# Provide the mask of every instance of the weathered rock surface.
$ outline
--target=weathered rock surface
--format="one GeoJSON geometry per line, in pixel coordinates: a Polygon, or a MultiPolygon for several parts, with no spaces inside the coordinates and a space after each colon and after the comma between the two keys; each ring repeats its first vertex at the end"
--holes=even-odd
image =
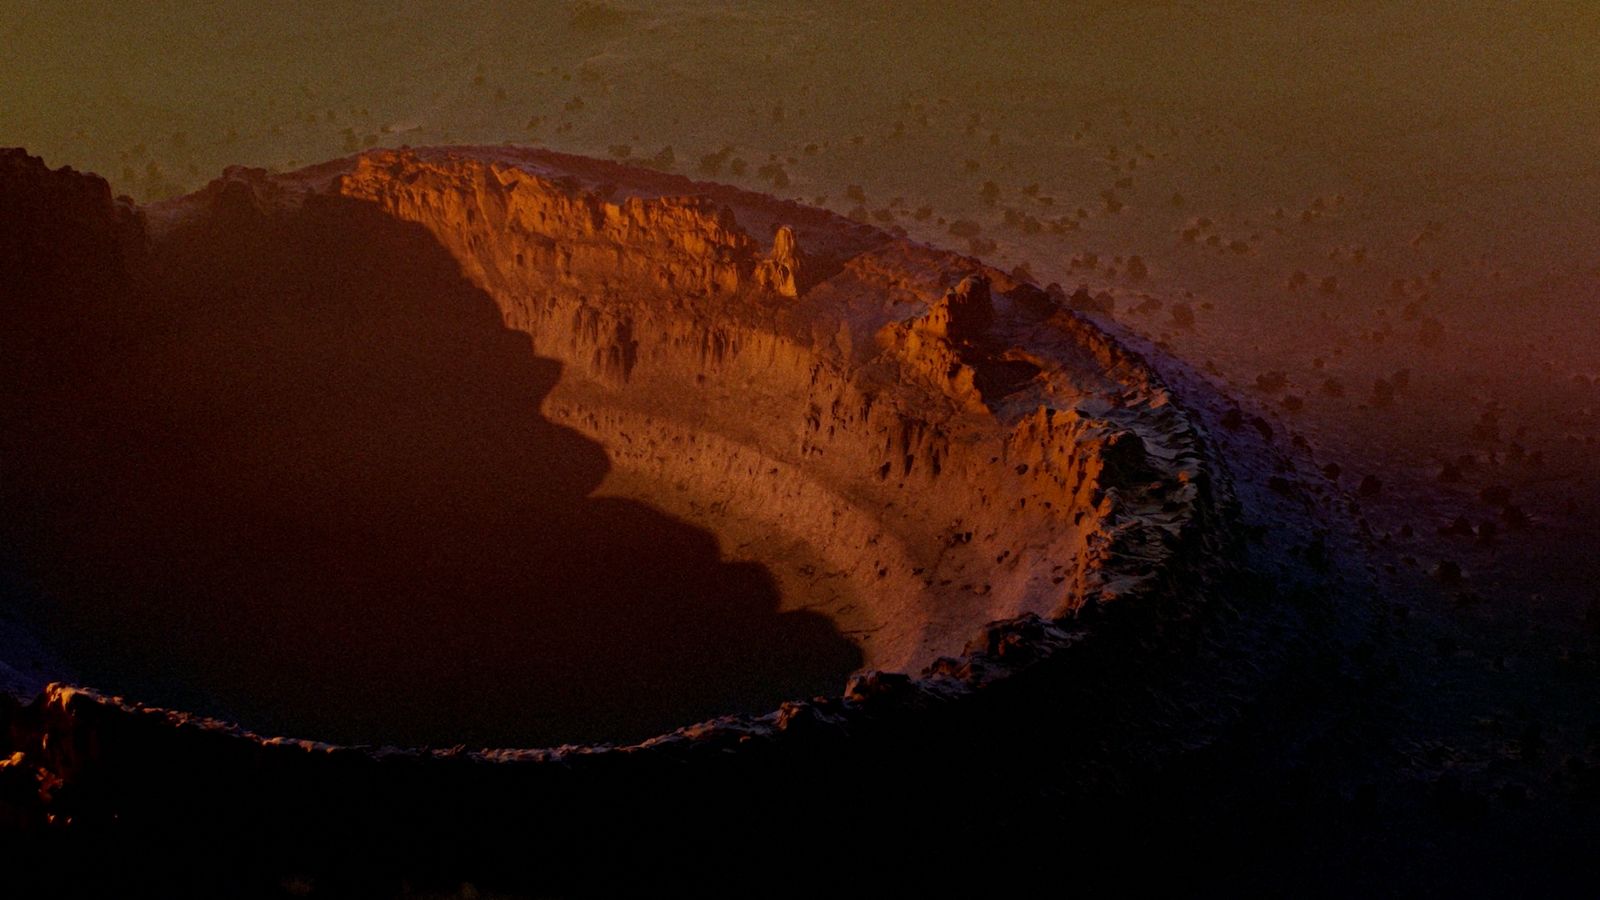
{"type": "Polygon", "coordinates": [[[366,154],[341,173],[316,172],[304,185],[374,202],[392,215],[423,224],[497,302],[509,326],[532,335],[536,352],[565,362],[568,371],[546,405],[546,414],[599,440],[639,497],[722,532],[717,515],[753,519],[757,530],[805,544],[826,568],[784,584],[787,596],[815,596],[820,580],[843,588],[828,611],[862,642],[868,666],[911,671],[957,649],[977,624],[1024,614],[1064,616],[1093,592],[1127,590],[1138,570],[1106,555],[1116,540],[1156,541],[1191,524],[1203,468],[1182,415],[1134,358],[1037,291],[973,260],[920,247],[816,210],[665,176],[534,152],[488,150],[366,154]],[[1106,472],[1100,448],[1126,434],[1137,435],[1150,463],[1106,472]],[[815,283],[794,298],[796,244],[806,247],[815,283]],[[769,257],[745,229],[777,234],[769,257]],[[789,266],[789,278],[769,275],[774,263],[789,266]]]}

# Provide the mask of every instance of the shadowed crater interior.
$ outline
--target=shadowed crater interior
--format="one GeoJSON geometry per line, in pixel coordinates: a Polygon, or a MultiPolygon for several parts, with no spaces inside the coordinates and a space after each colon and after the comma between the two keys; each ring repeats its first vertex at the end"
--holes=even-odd
{"type": "Polygon", "coordinates": [[[764,566],[724,561],[712,534],[637,501],[590,496],[609,468],[603,446],[540,414],[562,366],[533,352],[528,335],[505,327],[495,305],[426,230],[357,200],[316,196],[292,213],[265,215],[241,202],[177,228],[137,267],[131,285],[106,275],[107,259],[71,259],[71,241],[57,236],[51,254],[89,273],[60,289],[43,261],[13,301],[4,446],[7,567],[24,579],[40,629],[57,639],[84,682],[148,702],[228,716],[256,730],[344,742],[502,746],[639,738],[720,713],[765,711],[785,699],[835,690],[863,656],[822,614],[780,610],[779,592],[764,566]]]}

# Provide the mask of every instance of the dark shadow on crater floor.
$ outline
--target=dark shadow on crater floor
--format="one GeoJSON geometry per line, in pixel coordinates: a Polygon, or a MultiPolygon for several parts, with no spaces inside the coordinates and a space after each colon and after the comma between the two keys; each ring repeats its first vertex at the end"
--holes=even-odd
{"type": "Polygon", "coordinates": [[[721,561],[712,535],[637,502],[589,497],[608,466],[601,446],[542,418],[537,407],[559,377],[558,364],[533,356],[527,336],[505,329],[491,299],[464,280],[455,261],[424,231],[355,201],[315,198],[294,215],[263,216],[239,197],[208,219],[172,235],[125,295],[62,305],[61,314],[97,318],[57,329],[79,336],[28,376],[29,393],[7,413],[5,504],[19,514],[4,529],[13,561],[38,589],[41,615],[90,684],[143,700],[227,715],[259,730],[347,742],[519,745],[635,739],[720,713],[772,709],[780,700],[837,690],[862,655],[820,615],[778,611],[779,594],[764,568],[721,561]]]}

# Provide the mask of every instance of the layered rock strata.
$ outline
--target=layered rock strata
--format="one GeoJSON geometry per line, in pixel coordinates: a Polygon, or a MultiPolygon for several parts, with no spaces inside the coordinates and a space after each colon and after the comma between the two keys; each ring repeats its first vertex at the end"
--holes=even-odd
{"type": "Polygon", "coordinates": [[[544,411],[605,445],[626,492],[722,532],[754,536],[753,554],[795,545],[810,562],[778,574],[791,600],[824,610],[861,642],[869,667],[911,672],[957,650],[978,624],[1030,613],[1053,619],[1070,613],[1089,597],[1124,593],[1158,570],[1163,544],[1192,522],[1204,469],[1183,415],[1139,362],[1039,290],[970,259],[922,247],[814,210],[680,179],[532,152],[484,150],[373,154],[357,158],[346,171],[301,176],[304,189],[360,198],[427,228],[499,305],[507,326],[529,333],[536,351],[567,366],[544,411]]]}

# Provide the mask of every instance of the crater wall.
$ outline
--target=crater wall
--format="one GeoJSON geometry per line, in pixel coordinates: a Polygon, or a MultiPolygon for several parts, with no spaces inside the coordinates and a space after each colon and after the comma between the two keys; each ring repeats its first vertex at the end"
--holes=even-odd
{"type": "Polygon", "coordinates": [[[1162,540],[1174,540],[1192,515],[1200,461],[1183,417],[1140,365],[1041,291],[967,258],[909,243],[817,210],[679,178],[543,153],[487,149],[362,155],[339,173],[314,172],[305,186],[374,202],[391,215],[424,225],[497,302],[507,325],[530,334],[536,352],[566,366],[544,412],[604,445],[615,467],[611,489],[658,505],[724,535],[724,551],[772,564],[788,603],[825,612],[864,648],[868,666],[910,672],[959,649],[982,623],[1027,614],[1068,615],[1090,594],[1113,595],[1156,569],[1162,540]],[[1112,572],[1105,564],[1119,543],[1127,557],[1112,572]]]}
{"type": "MultiPolygon", "coordinates": [[[[112,432],[138,416],[90,401],[102,383],[121,383],[128,332],[116,293],[165,276],[226,265],[212,250],[178,253],[195,227],[237,237],[309,209],[351,203],[313,222],[396,221],[422,227],[430,240],[400,239],[393,253],[446,252],[439,262],[491,299],[502,323],[527,335],[526,347],[494,337],[496,358],[560,361],[539,409],[526,410],[585,436],[562,466],[536,456],[501,458],[474,489],[495,494],[501,484],[557,493],[568,506],[597,491],[691,520],[716,536],[721,557],[769,566],[787,610],[826,618],[861,649],[863,668],[833,696],[794,699],[768,714],[716,716],[642,742],[604,741],[548,749],[372,749],[264,736],[226,722],[57,683],[25,703],[0,704],[9,761],[0,765],[4,813],[31,822],[80,820],[181,831],[205,820],[232,834],[303,823],[307,803],[343,812],[402,847],[437,838],[439,825],[557,801],[560,815],[528,833],[558,835],[560,819],[663,821],[681,786],[736,809],[755,785],[804,770],[814,787],[847,782],[857,754],[893,769],[918,735],[960,734],[993,685],[1015,679],[1097,637],[1083,609],[1144,609],[1128,622],[1151,622],[1222,547],[1221,478],[1187,415],[1141,360],[1063,307],[1058,290],[1021,283],[972,259],[911,243],[811,208],[667,175],[527,149],[460,149],[371,153],[282,176],[236,168],[195,196],[140,209],[111,200],[103,182],[8,153],[0,170],[9,210],[71,225],[33,249],[9,248],[10,344],[32,355],[8,354],[9,420],[41,427],[69,407],[112,432]],[[39,373],[65,365],[87,370],[85,395],[64,395],[39,373]]],[[[104,480],[105,459],[88,454],[43,469],[13,530],[52,509],[95,509],[100,499],[72,487],[104,480]]],[[[358,344],[400,328],[414,341],[437,344],[460,288],[436,298],[389,283],[374,296],[403,296],[427,314],[421,322],[368,321],[338,341],[358,344]]],[[[287,266],[351,239],[341,226],[313,230],[266,258],[287,266]]],[[[440,362],[470,350],[475,325],[429,350],[432,369],[407,375],[412,382],[461,377],[440,362]]],[[[509,693],[443,700],[484,714],[525,715],[509,693]]],[[[517,418],[515,391],[449,424],[517,418]]],[[[323,694],[339,715],[362,710],[363,696],[331,682],[323,694]]],[[[218,298],[199,289],[176,306],[206,325],[218,298]]],[[[317,318],[325,313],[315,292],[266,315],[317,318]]],[[[137,328],[175,340],[197,340],[160,317],[137,328]]],[[[383,361],[377,352],[353,358],[403,375],[413,360],[383,361]]],[[[1037,682],[994,708],[1012,709],[1052,683],[1037,682]]],[[[445,445],[481,459],[473,433],[445,445]]],[[[89,518],[114,543],[130,532],[89,518]]],[[[632,512],[634,527],[668,520],[632,512]]],[[[27,451],[7,443],[8,465],[27,451]]]]}

